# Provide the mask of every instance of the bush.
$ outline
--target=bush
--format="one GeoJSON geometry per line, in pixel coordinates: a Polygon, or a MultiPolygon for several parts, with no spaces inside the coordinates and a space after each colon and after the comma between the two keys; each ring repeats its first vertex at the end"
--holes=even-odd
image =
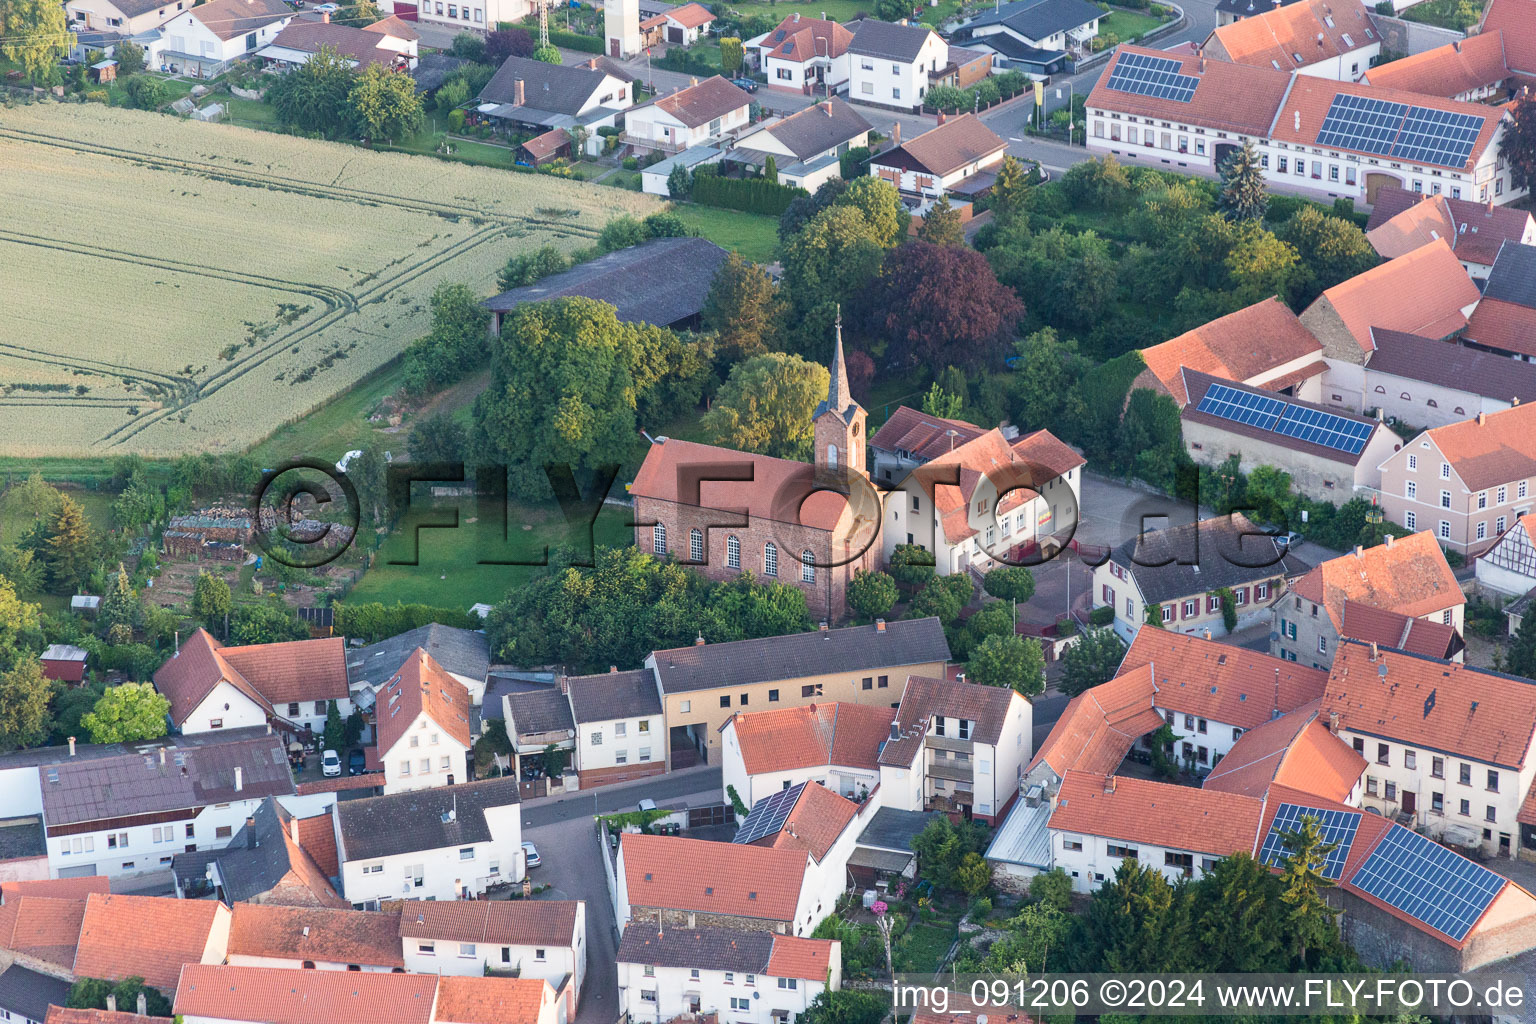
{"type": "Polygon", "coordinates": [[[725,178],[712,174],[695,174],[690,196],[693,201],[702,204],[777,217],[798,197],[809,195],[805,190],[760,178],[740,179],[725,178]]]}
{"type": "Polygon", "coordinates": [[[449,112],[448,117],[448,123],[450,131],[457,133],[463,130],[466,115],[464,110],[458,109],[454,109],[449,112]]]}
{"type": "Polygon", "coordinates": [[[604,53],[604,44],[602,39],[597,37],[582,35],[551,27],[548,34],[552,46],[582,51],[600,55],[604,53]]]}
{"type": "Polygon", "coordinates": [[[125,88],[131,104],[138,109],[153,110],[164,104],[169,99],[169,89],[164,80],[146,75],[141,75],[129,79],[125,88]]]}
{"type": "Polygon", "coordinates": [[[637,170],[640,166],[637,158],[633,156],[629,156],[622,159],[622,167],[627,170],[637,170]]]}
{"type": "Polygon", "coordinates": [[[599,126],[596,131],[599,137],[607,138],[619,136],[622,131],[616,127],[604,125],[606,126],[599,126]]]}
{"type": "Polygon", "coordinates": [[[1089,619],[1090,623],[1095,626],[1107,626],[1113,622],[1115,613],[1113,607],[1108,605],[1096,608],[1090,612],[1089,619]]]}
{"type": "Polygon", "coordinates": [[[104,90],[90,90],[85,93],[85,99],[90,102],[96,102],[106,104],[110,102],[110,95],[108,91],[104,90]]]}

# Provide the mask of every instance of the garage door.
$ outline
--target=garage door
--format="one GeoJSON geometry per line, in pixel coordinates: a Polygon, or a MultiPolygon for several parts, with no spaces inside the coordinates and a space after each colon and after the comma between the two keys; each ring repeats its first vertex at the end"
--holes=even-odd
{"type": "Polygon", "coordinates": [[[68,878],[91,877],[97,875],[96,865],[92,864],[88,865],[74,865],[67,868],[59,868],[59,878],[68,878]]]}
{"type": "Polygon", "coordinates": [[[668,42],[679,43],[684,42],[684,30],[676,26],[668,26],[667,33],[668,42]]]}
{"type": "Polygon", "coordinates": [[[1381,173],[1369,173],[1365,176],[1366,190],[1366,202],[1374,206],[1379,190],[1384,187],[1393,188],[1403,188],[1402,182],[1394,176],[1381,173]]]}

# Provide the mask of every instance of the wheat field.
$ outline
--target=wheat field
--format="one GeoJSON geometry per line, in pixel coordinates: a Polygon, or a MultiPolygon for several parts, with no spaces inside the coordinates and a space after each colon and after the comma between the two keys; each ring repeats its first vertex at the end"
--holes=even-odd
{"type": "Polygon", "coordinates": [[[490,295],[500,265],[522,250],[551,243],[566,251],[590,244],[607,219],[625,212],[642,216],[657,208],[653,197],[556,178],[515,173],[103,106],[46,103],[0,110],[0,180],[5,183],[0,250],[0,455],[28,457],[242,451],[282,424],[322,404],[398,354],[429,328],[428,297],[442,282],[461,282],[490,295]]]}

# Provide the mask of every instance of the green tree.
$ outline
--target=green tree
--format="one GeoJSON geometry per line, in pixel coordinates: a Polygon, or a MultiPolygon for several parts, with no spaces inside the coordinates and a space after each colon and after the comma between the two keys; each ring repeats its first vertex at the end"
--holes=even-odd
{"type": "Polygon", "coordinates": [[[899,544],[893,550],[887,565],[890,575],[899,583],[910,588],[924,587],[936,577],[935,560],[933,553],[919,545],[911,544],[899,544]]]}
{"type": "Polygon", "coordinates": [[[669,210],[664,210],[647,215],[641,223],[646,239],[681,237],[688,237],[696,234],[681,216],[669,210]]]}
{"type": "Polygon", "coordinates": [[[307,628],[287,606],[278,602],[257,604],[243,604],[233,610],[230,617],[229,643],[239,645],[264,644],[305,639],[309,636],[307,628]]]}
{"type": "Polygon", "coordinates": [[[1280,240],[1291,245],[1298,253],[1298,272],[1293,281],[1290,300],[1298,310],[1307,306],[1325,290],[1366,271],[1377,265],[1380,257],[1358,225],[1351,221],[1326,213],[1308,203],[1274,232],[1280,240]]]}
{"type": "Polygon", "coordinates": [[[231,591],[228,583],[221,577],[212,575],[206,571],[200,571],[194,585],[192,600],[192,612],[209,630],[222,629],[225,617],[231,610],[231,591]]]}
{"type": "Polygon", "coordinates": [[[152,684],[147,683],[127,683],[108,688],[92,710],[81,717],[81,725],[87,730],[93,743],[112,743],[137,742],[158,738],[166,734],[170,701],[156,692],[152,684]]]}
{"type": "Polygon", "coordinates": [[[369,63],[359,72],[349,92],[347,101],[352,120],[358,133],[370,141],[394,141],[419,130],[424,122],[424,112],[421,98],[410,76],[375,63],[369,63]]]}
{"type": "Polygon", "coordinates": [[[1297,830],[1282,832],[1280,838],[1285,852],[1283,865],[1279,876],[1281,889],[1280,900],[1287,908],[1287,932],[1297,968],[1304,969],[1310,964],[1309,955],[1318,954],[1335,946],[1338,940],[1336,920],[1338,912],[1328,904],[1325,892],[1335,883],[1324,874],[1326,859],[1337,847],[1338,843],[1324,841],[1317,818],[1303,814],[1297,830]]]}
{"type": "Polygon", "coordinates": [[[944,246],[961,246],[965,244],[964,230],[958,211],[953,208],[946,195],[925,214],[917,232],[918,238],[932,244],[944,246]]]}
{"type": "Polygon", "coordinates": [[[770,154],[765,160],[764,169],[764,178],[771,183],[778,184],[778,173],[776,160],[774,156],[770,154]]]}
{"type": "Polygon", "coordinates": [[[33,550],[14,546],[0,547],[0,575],[11,581],[16,588],[24,592],[35,592],[42,589],[45,581],[45,568],[42,562],[38,560],[33,550]]]}
{"type": "Polygon", "coordinates": [[[1045,662],[1040,641],[1032,637],[1028,638],[1012,634],[1005,636],[994,635],[986,637],[973,653],[967,665],[968,675],[973,681],[982,685],[1011,688],[1027,697],[1041,693],[1044,689],[1045,662]]]}
{"type": "Polygon", "coordinates": [[[881,178],[865,176],[848,183],[847,188],[840,193],[835,201],[837,205],[858,210],[874,231],[875,240],[883,248],[894,246],[906,238],[910,215],[897,189],[881,178]]]}
{"type": "Polygon", "coordinates": [[[171,96],[169,84],[165,80],[155,76],[139,75],[128,79],[125,86],[125,90],[133,107],[143,110],[156,110],[170,100],[171,96]]]}
{"type": "Polygon", "coordinates": [[[742,67],[744,56],[744,51],[742,39],[733,35],[719,38],[722,72],[728,76],[737,74],[742,67]]]}
{"type": "Polygon", "coordinates": [[[432,327],[429,333],[408,346],[404,358],[404,387],[411,395],[423,395],[453,383],[482,366],[491,313],[480,304],[480,297],[465,284],[445,282],[437,286],[431,297],[432,327]]]}
{"type": "Polygon", "coordinates": [[[1020,161],[1012,155],[1006,155],[1001,163],[992,190],[992,208],[994,217],[1000,225],[1010,224],[1025,211],[1028,200],[1029,176],[1020,161]]]}
{"type": "Polygon", "coordinates": [[[59,84],[62,80],[58,63],[75,44],[75,35],[69,31],[62,5],[44,0],[3,0],[0,4],[0,56],[18,65],[33,85],[47,87],[59,84]]]}
{"type": "Polygon", "coordinates": [[[856,569],[853,579],[847,584],[846,595],[848,606],[861,618],[872,619],[886,615],[898,600],[899,594],[895,579],[883,572],[871,572],[856,569]]]}
{"type": "Polygon", "coordinates": [[[1500,142],[1499,154],[1509,161],[1511,172],[1511,183],[1516,190],[1536,187],[1536,96],[1526,94],[1509,111],[1510,122],[1505,125],[1500,142]]]}
{"type": "Polygon", "coordinates": [[[1058,867],[1046,872],[1039,873],[1030,879],[1029,890],[1030,899],[1064,913],[1070,909],[1072,886],[1071,878],[1064,869],[1058,867]]]}
{"type": "Polygon", "coordinates": [[[1075,392],[1087,369],[1086,360],[1078,354],[1075,341],[1060,341],[1055,330],[1048,327],[1032,333],[1016,343],[1015,385],[1013,392],[1018,411],[1017,420],[1022,429],[1031,430],[1054,428],[1061,432],[1064,420],[1077,414],[1074,406],[1075,392]]]}
{"type": "Polygon", "coordinates": [[[848,298],[864,293],[879,272],[885,249],[884,231],[872,224],[862,210],[850,205],[835,205],[815,215],[803,229],[782,244],[783,286],[789,297],[791,315],[785,319],[794,324],[799,351],[823,358],[832,338],[834,320],[840,305],[848,298]]]}
{"type": "Polygon", "coordinates": [[[356,747],[360,743],[363,731],[366,725],[366,721],[361,711],[354,708],[345,721],[343,733],[343,744],[348,748],[356,747]]]}
{"type": "Polygon", "coordinates": [[[452,39],[449,52],[453,56],[480,63],[486,60],[487,45],[485,39],[480,35],[466,31],[461,31],[452,39]]]}
{"type": "Polygon", "coordinates": [[[924,396],[920,410],[927,415],[945,419],[956,419],[962,414],[964,403],[964,395],[951,393],[943,388],[936,380],[924,396]]]}
{"type": "Polygon", "coordinates": [[[34,524],[42,523],[52,518],[62,504],[63,496],[59,490],[46,482],[40,473],[33,471],[24,482],[7,491],[7,502],[11,507],[31,516],[34,524]]]}
{"type": "Polygon", "coordinates": [[[547,244],[531,252],[520,253],[510,258],[498,275],[498,289],[505,291],[533,284],[545,277],[566,270],[569,265],[567,258],[552,245],[547,244]]]}
{"type": "Polygon", "coordinates": [[[1527,614],[1523,616],[1505,657],[1505,672],[1530,678],[1536,678],[1536,615],[1527,614]]]}
{"type": "Polygon", "coordinates": [[[1229,635],[1236,630],[1238,619],[1235,595],[1230,588],[1219,588],[1216,592],[1220,606],[1224,627],[1229,635]]]}
{"type": "Polygon", "coordinates": [[[828,391],[830,375],[825,366],[787,353],[766,353],[735,364],[700,423],[710,442],[727,448],[805,461],[811,453],[813,435],[812,412],[828,391]]]}
{"type": "Polygon", "coordinates": [[[688,167],[684,163],[680,162],[674,165],[668,175],[666,184],[668,197],[677,200],[683,200],[687,199],[691,190],[692,178],[688,167]]]}
{"type": "Polygon", "coordinates": [[[39,605],[22,601],[10,580],[0,575],[0,668],[13,666],[22,655],[22,648],[40,649],[42,641],[40,611],[39,605]]]}
{"type": "Polygon", "coordinates": [[[94,538],[82,508],[72,497],[62,495],[57,508],[47,523],[44,539],[44,556],[51,587],[55,593],[72,594],[85,582],[94,567],[93,562],[94,538]]]}
{"type": "Polygon", "coordinates": [[[910,602],[906,618],[937,617],[943,625],[949,626],[956,620],[970,598],[969,581],[963,576],[945,577],[933,576],[910,602]],[[953,584],[952,579],[965,586],[965,591],[953,584]]]}
{"type": "MultiPolygon", "coordinates": [[[[350,14],[342,16],[336,19],[339,23],[358,27],[362,27],[375,23],[381,19],[381,12],[374,0],[354,0],[350,5],[350,14]]],[[[455,50],[455,56],[466,56],[459,53],[455,50]]],[[[483,57],[484,45],[480,49],[483,57]]],[[[347,11],[349,7],[343,7],[343,11],[347,11]]],[[[458,36],[454,41],[456,46],[458,36]]],[[[470,37],[475,38],[478,42],[478,37],[470,37]]]]}
{"type": "Polygon", "coordinates": [[[408,437],[408,446],[413,462],[443,462],[450,463],[463,461],[466,451],[467,431],[450,413],[439,413],[417,421],[413,426],[408,437]]]}
{"type": "Polygon", "coordinates": [[[1257,150],[1250,140],[1245,140],[1220,166],[1221,190],[1218,208],[1230,218],[1237,221],[1262,221],[1268,206],[1267,187],[1257,150]]]}
{"type": "Polygon", "coordinates": [[[163,517],[165,512],[164,498],[160,490],[140,480],[136,480],[123,490],[114,503],[112,511],[114,521],[124,530],[139,530],[149,526],[163,517]]]}
{"type": "Polygon", "coordinates": [[[324,45],[310,59],[290,72],[279,77],[268,89],[266,97],[283,123],[306,132],[315,132],[328,137],[334,137],[348,127],[350,120],[349,95],[356,77],[351,60],[342,56],[332,46],[324,45]]]}
{"type": "Polygon", "coordinates": [[[734,363],[772,347],[785,308],[775,285],[760,266],[733,252],[728,254],[713,279],[702,312],[703,325],[717,334],[717,354],[723,361],[734,363]]]}
{"type": "Polygon", "coordinates": [[[118,61],[118,74],[125,76],[135,75],[144,70],[145,64],[145,49],[130,41],[125,40],[115,44],[112,58],[118,61]]]}
{"type": "Polygon", "coordinates": [[[346,729],[339,711],[337,701],[329,700],[327,707],[327,713],[322,732],[322,749],[343,750],[346,746],[346,729]]]}
{"type": "Polygon", "coordinates": [[[1125,646],[1110,626],[1087,629],[1079,639],[1068,647],[1062,657],[1062,675],[1059,685],[1061,692],[1069,697],[1077,695],[1114,677],[1125,652],[1125,646]]]}
{"type": "Polygon", "coordinates": [[[989,865],[978,853],[971,852],[964,855],[955,869],[953,877],[955,886],[971,898],[979,897],[989,887],[991,880],[991,873],[989,865]]]}
{"type": "Polygon", "coordinates": [[[1221,858],[1194,888],[1191,939],[1207,958],[1201,969],[1216,972],[1284,972],[1290,967],[1284,942],[1285,927],[1279,877],[1244,851],[1221,858]]]}
{"type": "Polygon", "coordinates": [[[824,987],[807,1008],[804,1015],[804,1024],[880,1024],[889,1010],[889,1000],[883,994],[865,990],[848,988],[835,991],[824,987]]]}
{"type": "Polygon", "coordinates": [[[138,596],[124,567],[120,561],[117,572],[113,575],[102,599],[97,620],[98,629],[105,636],[114,626],[126,626],[131,630],[139,616],[140,608],[138,596]]]}
{"type": "Polygon", "coordinates": [[[1123,860],[1113,876],[1095,891],[1077,931],[1073,956],[1075,969],[1120,972],[1154,972],[1181,969],[1188,961],[1187,896],[1183,888],[1175,889],[1157,868],[1129,859],[1123,860]]]}
{"type": "Polygon", "coordinates": [[[610,219],[604,226],[598,238],[598,248],[604,252],[611,252],[638,245],[646,239],[646,231],[641,221],[630,215],[621,215],[610,219]]]}
{"type": "Polygon", "coordinates": [[[562,56],[559,50],[554,46],[540,46],[533,51],[532,59],[551,64],[558,65],[562,64],[562,56]]]}
{"type": "Polygon", "coordinates": [[[1022,566],[1003,566],[987,572],[983,579],[983,588],[989,595],[1004,601],[1028,602],[1035,593],[1035,579],[1029,568],[1022,566]]]}
{"type": "Polygon", "coordinates": [[[552,743],[544,749],[542,756],[546,772],[549,778],[554,779],[560,777],[564,772],[568,759],[568,752],[552,743]]]}
{"type": "Polygon", "coordinates": [[[17,658],[13,667],[0,673],[0,748],[8,750],[38,745],[48,738],[52,724],[50,708],[54,688],[43,675],[41,662],[34,657],[17,658]]]}

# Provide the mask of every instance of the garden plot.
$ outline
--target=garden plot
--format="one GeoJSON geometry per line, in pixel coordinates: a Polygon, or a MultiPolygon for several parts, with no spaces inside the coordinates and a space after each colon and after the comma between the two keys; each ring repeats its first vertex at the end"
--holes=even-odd
{"type": "Polygon", "coordinates": [[[6,214],[0,224],[0,455],[33,456],[240,450],[324,402],[394,357],[429,328],[428,297],[441,282],[463,282],[489,295],[499,266],[519,250],[551,243],[566,251],[590,244],[609,217],[654,210],[652,198],[570,182],[91,105],[37,105],[7,109],[0,121],[0,163],[7,185],[6,214]]]}

